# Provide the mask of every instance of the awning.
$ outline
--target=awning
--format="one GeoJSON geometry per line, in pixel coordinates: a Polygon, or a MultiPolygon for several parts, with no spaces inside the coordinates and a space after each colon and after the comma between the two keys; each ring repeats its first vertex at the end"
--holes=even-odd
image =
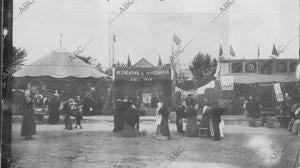
{"type": "Polygon", "coordinates": [[[285,82],[295,82],[299,81],[294,73],[287,73],[283,74],[222,74],[222,76],[226,76],[234,78],[233,79],[234,83],[246,84],[257,83],[266,83],[285,82]]]}

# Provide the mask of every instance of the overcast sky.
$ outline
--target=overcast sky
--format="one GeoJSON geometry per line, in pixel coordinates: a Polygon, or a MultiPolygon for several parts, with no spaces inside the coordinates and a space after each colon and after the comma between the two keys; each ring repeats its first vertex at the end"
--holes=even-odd
{"type": "MultiPolygon", "coordinates": [[[[189,64],[196,53],[200,51],[214,56],[218,55],[220,43],[222,44],[225,55],[228,55],[229,44],[232,45],[237,58],[257,58],[258,44],[260,48],[261,58],[270,58],[273,42],[278,46],[291,42],[280,57],[285,58],[298,58],[299,42],[299,0],[229,0],[234,2],[225,13],[220,16],[213,22],[212,21],[219,13],[225,0],[134,0],[133,4],[111,24],[111,34],[116,33],[115,54],[115,60],[126,62],[128,53],[133,64],[143,57],[156,65],[160,54],[163,62],[167,63],[171,54],[172,38],[174,33],[180,37],[183,45],[193,38],[191,43],[180,56],[180,61],[184,64],[189,64]]],[[[79,45],[83,45],[93,38],[93,40],[86,48],[83,54],[96,58],[105,68],[109,64],[109,15],[112,19],[119,13],[119,9],[125,0],[81,0],[34,0],[33,4],[14,20],[14,46],[25,48],[28,52],[27,64],[47,54],[53,50],[59,48],[60,33],[63,33],[63,48],[73,52],[79,45]]],[[[25,0],[14,0],[14,16],[19,15],[19,8],[25,0]]]]}

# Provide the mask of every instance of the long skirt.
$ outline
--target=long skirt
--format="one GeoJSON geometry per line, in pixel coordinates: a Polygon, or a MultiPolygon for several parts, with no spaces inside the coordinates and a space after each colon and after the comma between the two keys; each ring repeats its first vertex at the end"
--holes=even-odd
{"type": "Polygon", "coordinates": [[[208,116],[204,115],[203,115],[199,125],[200,128],[207,128],[208,130],[208,134],[210,137],[210,121],[208,116]]]}
{"type": "Polygon", "coordinates": [[[160,136],[161,134],[161,126],[160,125],[156,125],[156,136],[160,136]]]}
{"type": "Polygon", "coordinates": [[[29,116],[24,116],[22,123],[21,130],[21,136],[30,136],[36,134],[36,125],[33,115],[27,115],[29,116]]]}
{"type": "Polygon", "coordinates": [[[52,109],[50,110],[49,111],[49,115],[48,122],[51,124],[57,124],[59,121],[59,113],[58,109],[52,109]]]}
{"type": "Polygon", "coordinates": [[[73,129],[72,124],[72,123],[71,119],[69,115],[66,115],[64,119],[65,121],[65,129],[70,130],[72,130],[73,129]]]}
{"type": "Polygon", "coordinates": [[[214,137],[212,136],[214,136],[214,130],[213,123],[212,119],[209,119],[209,124],[210,136],[214,137]]]}
{"type": "Polygon", "coordinates": [[[218,121],[214,121],[212,122],[213,124],[214,138],[215,140],[219,140],[220,138],[220,127],[219,126],[220,122],[218,121]]]}
{"type": "Polygon", "coordinates": [[[292,129],[292,134],[294,135],[298,135],[299,134],[298,131],[300,124],[300,119],[297,119],[294,123],[292,129]]]}
{"type": "Polygon", "coordinates": [[[198,136],[198,132],[197,119],[196,117],[187,117],[186,133],[186,136],[192,137],[196,137],[198,136]]]}
{"type": "Polygon", "coordinates": [[[291,132],[292,130],[293,125],[294,123],[294,119],[291,119],[291,120],[288,125],[288,131],[291,132]]]}
{"type": "Polygon", "coordinates": [[[160,126],[161,130],[160,128],[161,132],[161,135],[168,138],[168,139],[172,138],[170,137],[170,133],[168,123],[168,119],[162,118],[160,126]]]}

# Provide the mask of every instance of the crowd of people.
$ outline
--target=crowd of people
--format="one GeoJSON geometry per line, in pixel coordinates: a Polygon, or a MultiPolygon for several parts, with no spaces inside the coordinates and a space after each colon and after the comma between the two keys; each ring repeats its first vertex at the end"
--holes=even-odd
{"type": "MultiPolygon", "coordinates": [[[[283,127],[287,126],[288,131],[293,135],[298,135],[300,138],[300,102],[299,100],[295,100],[290,97],[288,93],[284,93],[283,101],[279,102],[277,102],[276,115],[281,117],[277,117],[280,121],[282,118],[283,127]],[[286,125],[285,123],[283,122],[288,121],[286,125]]],[[[262,114],[262,110],[261,112],[262,107],[255,97],[251,96],[249,98],[245,100],[243,107],[245,112],[245,116],[250,119],[249,120],[250,126],[254,126],[256,121],[260,122],[261,126],[264,126],[265,123],[268,124],[268,118],[266,114],[262,114]]]]}
{"type": "MultiPolygon", "coordinates": [[[[198,107],[199,108],[196,102],[193,98],[192,95],[188,95],[183,104],[178,105],[172,109],[169,109],[166,104],[162,101],[158,101],[156,111],[155,132],[157,139],[163,139],[167,140],[171,139],[171,136],[168,123],[169,123],[169,119],[170,111],[176,111],[176,120],[177,132],[185,135],[191,137],[195,137],[199,136],[199,128],[205,128],[207,132],[207,137],[214,137],[215,140],[220,140],[222,134],[220,132],[221,128],[219,126],[221,122],[221,115],[225,112],[226,108],[220,108],[217,102],[215,102],[210,104],[206,102],[203,108],[203,113],[201,121],[198,119],[198,115],[196,111],[198,107]]],[[[123,99],[117,99],[116,104],[116,108],[114,116],[114,127],[113,131],[117,132],[125,130],[139,131],[139,102],[131,98],[126,97],[123,99]]]]}
{"type": "MultiPolygon", "coordinates": [[[[185,133],[186,136],[194,137],[199,136],[199,128],[206,128],[208,132],[209,137],[214,137],[215,141],[220,139],[220,130],[219,125],[221,121],[221,116],[226,109],[218,107],[218,103],[210,104],[206,102],[203,107],[203,111],[202,118],[199,123],[196,110],[197,108],[197,104],[190,94],[185,100],[183,104],[178,105],[172,109],[169,109],[165,103],[158,100],[156,112],[156,120],[155,124],[156,128],[156,135],[158,139],[171,139],[171,137],[168,123],[169,119],[169,115],[171,110],[176,112],[176,121],[177,131],[180,133],[185,133]]],[[[71,117],[74,117],[76,121],[75,128],[82,128],[81,120],[83,119],[84,99],[82,99],[78,96],[75,98],[67,98],[65,97],[61,98],[57,91],[47,99],[46,99],[39,95],[32,96],[29,92],[25,91],[25,101],[22,110],[23,120],[21,130],[21,136],[23,136],[27,139],[32,139],[32,135],[36,134],[36,128],[34,107],[38,107],[40,108],[47,107],[49,116],[47,121],[51,124],[59,123],[60,115],[62,115],[64,119],[65,130],[73,130],[71,117]]],[[[141,105],[140,100],[126,97],[125,98],[116,100],[116,108],[114,111],[114,132],[118,132],[124,130],[131,130],[139,133],[139,118],[140,116],[139,109],[141,105]]],[[[92,95],[92,91],[86,98],[92,95]]]]}
{"type": "Polygon", "coordinates": [[[39,93],[32,95],[29,90],[25,90],[25,99],[23,105],[21,106],[21,110],[23,118],[21,129],[21,136],[24,136],[26,140],[32,139],[32,135],[36,134],[35,110],[44,109],[46,115],[48,115],[48,124],[57,124],[60,120],[60,116],[63,116],[64,120],[65,130],[71,130],[73,129],[71,116],[72,118],[73,116],[76,122],[74,128],[78,128],[82,129],[82,125],[81,122],[83,118],[83,113],[88,114],[94,109],[92,108],[96,109],[90,102],[95,99],[95,89],[92,87],[90,92],[87,96],[82,99],[78,96],[74,97],[60,96],[57,90],[52,94],[46,97],[39,93]]]}
{"type": "Polygon", "coordinates": [[[138,100],[135,100],[131,98],[124,97],[123,99],[117,99],[116,102],[116,108],[114,111],[114,127],[113,131],[116,132],[124,130],[133,130],[139,131],[139,110],[140,104],[138,100]]]}
{"type": "Polygon", "coordinates": [[[290,122],[289,120],[288,127],[288,131],[291,132],[292,135],[298,135],[296,136],[300,137],[300,101],[295,101],[288,96],[288,94],[285,95],[285,100],[281,103],[281,107],[282,111],[288,115],[290,122]]]}

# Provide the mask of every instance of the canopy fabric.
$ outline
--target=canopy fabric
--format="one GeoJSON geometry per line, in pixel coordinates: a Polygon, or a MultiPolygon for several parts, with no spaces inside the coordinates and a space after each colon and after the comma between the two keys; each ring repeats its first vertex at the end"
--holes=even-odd
{"type": "Polygon", "coordinates": [[[198,95],[205,94],[205,90],[211,88],[215,88],[215,80],[212,81],[205,85],[196,89],[194,89],[190,91],[185,91],[184,90],[183,95],[187,96],[186,95],[190,94],[194,95],[198,95]]]}
{"type": "Polygon", "coordinates": [[[232,76],[234,81],[234,83],[245,84],[261,83],[265,83],[284,82],[296,82],[299,80],[295,77],[297,76],[293,73],[286,73],[282,74],[235,74],[221,75],[224,76],[232,76]]]}
{"type": "Polygon", "coordinates": [[[22,66],[20,70],[13,74],[13,77],[35,77],[48,76],[56,78],[64,78],[68,77],[85,78],[98,78],[107,77],[107,75],[103,73],[92,67],[73,55],[73,54],[69,52],[64,49],[57,49],[59,50],[54,50],[50,53],[34,62],[31,64],[22,66]]]}

